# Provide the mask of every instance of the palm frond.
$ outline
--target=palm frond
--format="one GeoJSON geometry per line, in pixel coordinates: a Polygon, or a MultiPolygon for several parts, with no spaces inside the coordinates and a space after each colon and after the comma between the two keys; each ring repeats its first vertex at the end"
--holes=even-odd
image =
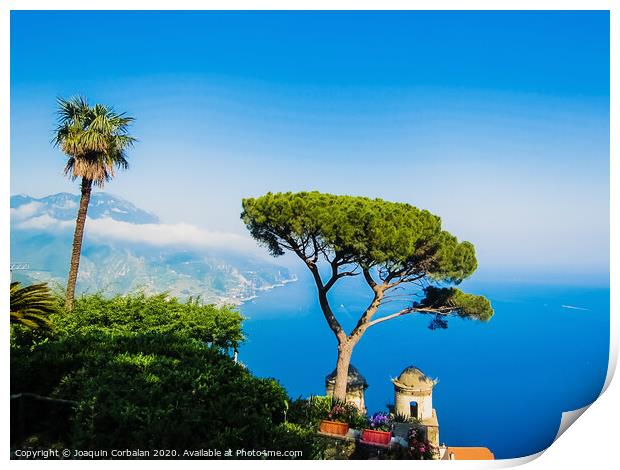
{"type": "Polygon", "coordinates": [[[34,284],[26,287],[22,287],[19,282],[12,282],[10,286],[10,322],[21,324],[31,329],[36,329],[40,328],[51,329],[51,324],[49,320],[49,316],[59,311],[57,302],[46,283],[34,284]]]}
{"type": "Polygon", "coordinates": [[[116,113],[113,108],[98,104],[91,107],[84,97],[75,97],[68,100],[58,98],[58,121],[52,143],[63,151],[68,157],[65,167],[65,175],[72,179],[80,177],[92,180],[95,185],[100,187],[115,176],[115,169],[126,169],[128,165],[126,150],[134,145],[136,139],[128,133],[128,126],[134,121],[133,117],[128,116],[124,113],[116,113]]]}

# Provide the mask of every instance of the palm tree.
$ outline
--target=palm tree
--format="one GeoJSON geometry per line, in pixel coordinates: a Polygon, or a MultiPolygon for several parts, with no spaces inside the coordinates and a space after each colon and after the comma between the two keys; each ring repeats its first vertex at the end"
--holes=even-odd
{"type": "Polygon", "coordinates": [[[48,316],[58,311],[57,303],[48,286],[44,283],[22,287],[19,282],[12,282],[10,286],[10,319],[11,323],[17,323],[32,329],[42,328],[47,329],[52,328],[48,316]]]}
{"type": "Polygon", "coordinates": [[[81,177],[81,199],[76,221],[67,287],[65,308],[72,311],[79,265],[85,221],[93,184],[100,188],[115,176],[115,169],[126,169],[128,165],[126,152],[127,148],[132,146],[135,140],[127,131],[134,118],[114,112],[112,108],[99,104],[90,107],[85,99],[79,96],[68,100],[58,98],[58,123],[52,143],[61,149],[68,157],[64,172],[72,181],[81,177]]]}

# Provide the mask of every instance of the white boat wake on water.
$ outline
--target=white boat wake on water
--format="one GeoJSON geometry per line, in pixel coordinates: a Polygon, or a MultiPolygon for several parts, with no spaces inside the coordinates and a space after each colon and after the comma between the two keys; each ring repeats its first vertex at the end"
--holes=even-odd
{"type": "Polygon", "coordinates": [[[561,305],[562,308],[570,309],[574,310],[587,311],[590,309],[585,308],[568,305],[561,305]]]}

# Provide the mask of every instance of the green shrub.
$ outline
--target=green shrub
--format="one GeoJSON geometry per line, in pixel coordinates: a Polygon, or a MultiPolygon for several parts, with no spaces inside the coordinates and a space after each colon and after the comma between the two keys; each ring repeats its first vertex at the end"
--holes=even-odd
{"type": "MultiPolygon", "coordinates": [[[[75,404],[67,429],[55,434],[63,436],[65,447],[79,449],[139,449],[269,448],[283,435],[278,427],[283,421],[287,397],[284,390],[275,380],[258,378],[230,358],[226,350],[237,346],[243,338],[241,330],[242,317],[235,310],[168,300],[163,297],[130,296],[108,299],[96,295],[78,298],[74,311],[54,318],[55,332],[48,336],[35,336],[16,330],[11,338],[11,393],[29,392],[57,399],[73,400],[75,404]]],[[[49,427],[59,426],[57,422],[48,422],[49,427]]],[[[14,445],[24,444],[11,439],[14,445]]]]}
{"type": "Polygon", "coordinates": [[[182,448],[187,449],[207,447],[217,448],[240,447],[253,448],[267,443],[273,425],[282,421],[286,393],[275,381],[253,377],[248,371],[221,353],[195,342],[189,342],[184,338],[148,334],[109,342],[102,338],[90,338],[86,342],[102,339],[100,359],[64,378],[55,391],[62,396],[80,397],[74,421],[72,441],[77,448],[117,448],[122,445],[132,448],[182,448]]]}
{"type": "Polygon", "coordinates": [[[287,415],[288,422],[289,421],[311,429],[318,430],[320,421],[325,419],[344,422],[348,423],[352,429],[362,429],[367,427],[367,417],[353,403],[342,403],[335,400],[330,396],[312,396],[307,399],[299,398],[290,403],[287,415]]]}
{"type": "Polygon", "coordinates": [[[329,445],[329,441],[317,435],[315,429],[290,422],[286,422],[276,426],[271,447],[274,450],[279,450],[284,451],[289,450],[302,451],[302,456],[297,459],[320,459],[324,458],[324,454],[329,445]]]}
{"type": "Polygon", "coordinates": [[[333,399],[329,396],[312,396],[307,399],[300,397],[290,403],[287,418],[289,422],[298,424],[311,429],[318,430],[320,421],[327,418],[333,406],[333,399]]]}
{"type": "Polygon", "coordinates": [[[77,299],[73,311],[52,317],[55,327],[61,332],[74,334],[81,331],[91,331],[95,328],[117,333],[134,332],[173,333],[202,341],[219,348],[226,349],[237,348],[244,339],[242,328],[243,317],[234,307],[224,306],[204,305],[196,301],[181,302],[175,298],[169,298],[163,294],[152,296],[137,294],[107,298],[100,294],[81,296],[77,299]]]}

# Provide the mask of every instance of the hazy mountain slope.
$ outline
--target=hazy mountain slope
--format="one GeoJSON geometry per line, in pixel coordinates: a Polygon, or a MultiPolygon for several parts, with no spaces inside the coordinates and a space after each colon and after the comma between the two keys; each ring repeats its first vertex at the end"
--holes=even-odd
{"type": "MultiPolygon", "coordinates": [[[[238,247],[240,237],[231,235],[229,244],[225,234],[214,235],[189,225],[162,225],[157,216],[138,208],[129,202],[106,193],[94,193],[90,204],[77,287],[78,292],[126,293],[131,291],[142,290],[150,293],[167,292],[179,297],[200,296],[209,302],[238,302],[256,295],[259,291],[291,281],[291,276],[287,269],[238,247]]],[[[29,262],[30,270],[13,272],[14,279],[44,280],[64,286],[68,270],[72,237],[79,196],[67,193],[61,193],[37,199],[26,195],[11,196],[11,262],[29,262]]]]}

